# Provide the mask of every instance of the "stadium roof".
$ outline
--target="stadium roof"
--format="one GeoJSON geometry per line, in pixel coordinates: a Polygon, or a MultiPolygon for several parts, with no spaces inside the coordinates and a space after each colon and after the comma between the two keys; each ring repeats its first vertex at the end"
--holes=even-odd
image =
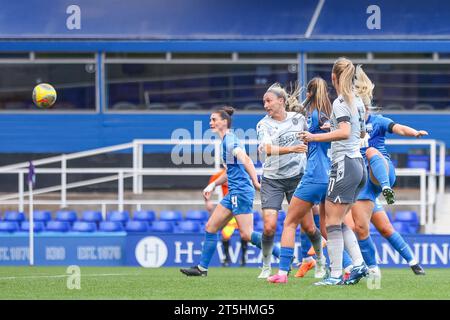
{"type": "Polygon", "coordinates": [[[0,14],[0,40],[41,40],[56,39],[73,40],[86,39],[109,40],[246,40],[375,40],[450,40],[450,2],[437,0],[419,1],[398,1],[380,0],[375,2],[366,0],[277,0],[231,0],[225,1],[195,0],[154,0],[150,1],[132,0],[123,1],[115,0],[78,0],[76,7],[67,2],[47,0],[27,0],[25,1],[9,1],[3,5],[0,14]]]}

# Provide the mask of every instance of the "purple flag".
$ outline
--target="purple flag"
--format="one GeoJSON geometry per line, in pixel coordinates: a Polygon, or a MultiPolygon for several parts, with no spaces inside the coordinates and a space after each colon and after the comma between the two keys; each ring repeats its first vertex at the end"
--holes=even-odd
{"type": "Polygon", "coordinates": [[[29,163],[28,179],[28,183],[30,183],[31,182],[34,187],[34,185],[36,180],[34,166],[31,160],[29,163]]]}

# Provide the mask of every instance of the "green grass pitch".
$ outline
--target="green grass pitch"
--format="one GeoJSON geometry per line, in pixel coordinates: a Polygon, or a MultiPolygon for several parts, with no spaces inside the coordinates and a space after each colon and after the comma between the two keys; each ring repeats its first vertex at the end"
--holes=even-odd
{"type": "Polygon", "coordinates": [[[123,299],[194,300],[198,299],[217,300],[234,300],[249,299],[268,300],[341,299],[450,299],[450,269],[426,269],[427,276],[415,276],[409,268],[393,269],[382,269],[381,289],[369,290],[365,278],[358,285],[333,287],[313,287],[315,280],[311,271],[305,278],[300,279],[290,276],[288,284],[269,284],[265,280],[257,279],[260,270],[256,268],[210,268],[208,276],[200,278],[187,277],[180,273],[178,268],[168,268],[150,269],[127,267],[81,267],[80,289],[67,289],[68,275],[65,267],[0,267],[0,299],[123,299]]]}

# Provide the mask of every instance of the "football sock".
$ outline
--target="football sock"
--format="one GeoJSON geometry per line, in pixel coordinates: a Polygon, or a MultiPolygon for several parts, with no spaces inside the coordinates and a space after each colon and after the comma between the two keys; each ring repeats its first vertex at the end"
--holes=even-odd
{"type": "MultiPolygon", "coordinates": [[[[280,252],[280,257],[279,270],[281,271],[285,271],[287,275],[288,270],[289,272],[291,262],[294,255],[294,248],[286,247],[281,247],[280,252]]],[[[278,274],[284,274],[282,273],[278,272],[280,273],[278,274]]]]}
{"type": "Polygon", "coordinates": [[[414,256],[413,252],[411,248],[406,242],[402,236],[397,232],[394,232],[390,237],[386,238],[393,248],[400,253],[401,256],[407,261],[410,266],[417,264],[417,262],[414,256]]]}
{"type": "Polygon", "coordinates": [[[358,242],[356,237],[354,233],[349,227],[342,223],[341,228],[342,226],[342,231],[345,248],[349,254],[355,266],[359,266],[360,265],[364,262],[358,242]]]}
{"type": "Polygon", "coordinates": [[[330,263],[331,273],[331,277],[337,278],[342,276],[342,263],[343,257],[344,243],[342,229],[342,225],[332,225],[326,227],[328,236],[328,240],[327,244],[330,263]]]}
{"type": "Polygon", "coordinates": [[[205,236],[202,251],[199,267],[201,267],[207,270],[212,257],[213,256],[216,249],[218,239],[218,235],[217,233],[213,233],[205,232],[205,236]]]}
{"type": "Polygon", "coordinates": [[[274,235],[268,236],[263,233],[262,236],[262,246],[263,262],[263,266],[270,266],[272,255],[273,245],[274,239],[274,235]]]}
{"type": "MultiPolygon", "coordinates": [[[[262,247],[262,234],[259,232],[257,232],[253,231],[251,235],[251,243],[261,249],[262,247]]],[[[278,258],[279,258],[280,254],[280,249],[279,247],[274,245],[272,251],[272,255],[273,255],[278,258]]]]}
{"type": "Polygon", "coordinates": [[[377,266],[376,257],[376,249],[372,239],[369,235],[366,239],[358,241],[360,248],[361,252],[365,262],[369,268],[373,268],[377,266]]]}
{"type": "Polygon", "coordinates": [[[377,154],[372,157],[369,161],[371,170],[373,175],[377,180],[383,189],[384,186],[385,187],[390,187],[388,169],[387,171],[385,159],[381,156],[377,154]]]}

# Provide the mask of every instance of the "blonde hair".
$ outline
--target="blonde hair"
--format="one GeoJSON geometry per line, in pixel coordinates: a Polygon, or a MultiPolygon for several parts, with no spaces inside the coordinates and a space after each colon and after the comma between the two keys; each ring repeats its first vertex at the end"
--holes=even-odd
{"type": "Polygon", "coordinates": [[[372,103],[373,94],[373,90],[375,86],[364,71],[361,65],[357,65],[356,67],[354,85],[356,94],[361,98],[363,102],[365,107],[370,108],[372,103]]]}
{"type": "Polygon", "coordinates": [[[285,107],[286,111],[290,111],[301,112],[303,108],[302,104],[298,101],[298,97],[301,91],[301,88],[298,82],[293,83],[295,84],[291,84],[291,88],[290,93],[278,83],[274,83],[268,88],[266,92],[271,92],[279,98],[283,98],[285,102],[285,107]]]}
{"type": "Polygon", "coordinates": [[[314,109],[318,109],[319,115],[322,113],[326,115],[329,119],[332,109],[331,103],[328,95],[327,84],[325,80],[319,77],[315,77],[309,81],[307,87],[307,92],[311,95],[304,101],[304,107],[308,109],[309,113],[312,113],[314,109]]]}
{"type": "Polygon", "coordinates": [[[336,76],[337,80],[337,89],[344,99],[347,104],[352,108],[353,102],[353,93],[354,95],[353,86],[353,82],[355,74],[355,67],[351,61],[347,58],[341,57],[335,61],[332,71],[336,76]]]}

